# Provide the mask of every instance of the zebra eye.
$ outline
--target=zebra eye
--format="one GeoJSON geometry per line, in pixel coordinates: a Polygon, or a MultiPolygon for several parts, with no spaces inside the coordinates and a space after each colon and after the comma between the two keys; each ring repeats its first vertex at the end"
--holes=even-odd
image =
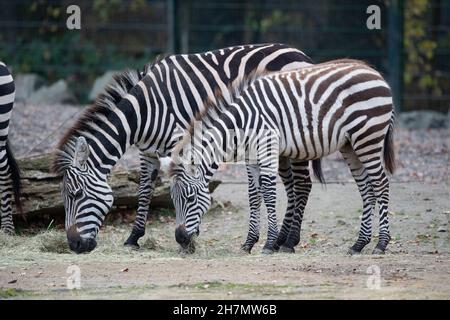
{"type": "Polygon", "coordinates": [[[81,198],[83,194],[83,193],[82,189],[78,189],[73,193],[73,197],[77,199],[81,198]]]}
{"type": "Polygon", "coordinates": [[[194,202],[195,200],[195,194],[192,194],[188,196],[187,199],[188,202],[194,202]]]}

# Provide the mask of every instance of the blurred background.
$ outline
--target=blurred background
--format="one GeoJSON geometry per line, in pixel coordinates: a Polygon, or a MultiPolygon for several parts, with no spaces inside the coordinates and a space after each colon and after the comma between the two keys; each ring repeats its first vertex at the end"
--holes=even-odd
{"type": "Polygon", "coordinates": [[[95,78],[106,71],[121,69],[125,67],[140,67],[158,54],[198,52],[245,43],[282,42],[295,46],[309,55],[317,62],[344,57],[363,59],[376,66],[389,78],[396,93],[400,110],[430,109],[446,113],[450,106],[450,0],[362,0],[358,1],[338,0],[242,0],[84,0],[80,1],[66,0],[2,0],[0,15],[0,57],[13,67],[16,73],[37,73],[49,81],[64,79],[70,84],[78,102],[86,103],[95,78]],[[81,9],[81,30],[68,30],[66,26],[67,13],[65,9],[75,2],[81,9]],[[367,7],[374,4],[381,8],[381,29],[370,30],[366,27],[367,7]]]}
{"type": "Polygon", "coordinates": [[[142,69],[143,65],[159,55],[174,53],[193,53],[241,44],[271,42],[287,43],[305,52],[316,62],[346,57],[365,60],[384,73],[393,90],[400,126],[406,129],[437,130],[427,131],[399,131],[400,172],[399,177],[437,181],[449,179],[450,75],[450,0],[283,0],[128,0],[2,0],[0,6],[0,58],[12,68],[16,81],[18,106],[13,116],[12,138],[15,151],[22,156],[51,150],[60,134],[80,110],[79,105],[87,105],[104,88],[114,71],[129,67],[142,69]],[[66,8],[75,3],[81,8],[81,30],[68,30],[66,8]],[[381,13],[381,28],[369,30],[365,24],[369,16],[366,9],[371,5],[378,5],[381,13]],[[35,117],[37,111],[46,117],[35,117]]]}

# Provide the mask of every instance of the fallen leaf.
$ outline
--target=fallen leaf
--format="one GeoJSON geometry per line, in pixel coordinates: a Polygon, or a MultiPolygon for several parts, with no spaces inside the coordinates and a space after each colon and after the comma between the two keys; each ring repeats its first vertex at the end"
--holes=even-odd
{"type": "Polygon", "coordinates": [[[9,280],[8,284],[13,284],[17,282],[17,279],[14,279],[10,281],[9,280]]]}
{"type": "Polygon", "coordinates": [[[128,272],[129,270],[129,268],[125,268],[120,271],[122,272],[128,272]]]}

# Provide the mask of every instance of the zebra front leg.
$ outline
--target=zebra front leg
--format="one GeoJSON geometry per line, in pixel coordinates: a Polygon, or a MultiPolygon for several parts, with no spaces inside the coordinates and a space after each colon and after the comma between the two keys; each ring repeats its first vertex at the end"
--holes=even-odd
{"type": "Polygon", "coordinates": [[[160,166],[160,162],[157,155],[141,153],[140,162],[140,178],[139,182],[138,207],[136,217],[131,234],[125,242],[124,245],[136,248],[139,248],[138,239],[145,235],[145,229],[149,208],[160,166]]]}
{"type": "Polygon", "coordinates": [[[294,214],[295,205],[294,182],[290,158],[280,157],[279,160],[279,167],[278,172],[281,179],[285,187],[286,194],[287,198],[287,208],[279,234],[277,240],[274,245],[275,251],[278,251],[283,244],[285,243],[291,228],[292,223],[294,214]]]}
{"type": "Polygon", "coordinates": [[[304,211],[307,203],[312,186],[309,169],[309,163],[304,161],[300,162],[295,161],[291,161],[294,183],[294,193],[295,207],[293,219],[289,233],[286,240],[280,248],[281,252],[295,253],[294,247],[300,242],[300,234],[304,211]]]}
{"type": "Polygon", "coordinates": [[[1,199],[0,203],[1,221],[1,231],[5,233],[10,235],[14,235],[15,233],[12,214],[12,199],[13,197],[12,184],[10,172],[10,168],[8,162],[8,158],[6,152],[6,148],[3,147],[0,151],[0,158],[2,162],[0,164],[0,193],[1,199]]]}
{"type": "Polygon", "coordinates": [[[248,182],[249,206],[250,210],[249,229],[246,241],[241,247],[242,250],[248,253],[250,253],[255,243],[259,241],[260,227],[260,217],[261,197],[259,181],[260,171],[258,166],[254,165],[246,165],[246,170],[247,168],[248,182]]]}
{"type": "Polygon", "coordinates": [[[278,235],[278,231],[276,211],[276,174],[272,173],[264,174],[266,173],[261,173],[260,178],[261,192],[267,209],[268,219],[268,231],[267,240],[263,248],[262,253],[267,254],[271,254],[275,251],[274,248],[278,235]]]}
{"type": "Polygon", "coordinates": [[[361,218],[361,224],[358,238],[354,244],[349,248],[348,253],[351,254],[359,254],[365,246],[371,241],[372,227],[372,220],[373,212],[375,208],[376,200],[372,185],[366,169],[350,145],[347,145],[340,150],[344,159],[346,162],[357,185],[363,201],[363,206],[361,218]]]}

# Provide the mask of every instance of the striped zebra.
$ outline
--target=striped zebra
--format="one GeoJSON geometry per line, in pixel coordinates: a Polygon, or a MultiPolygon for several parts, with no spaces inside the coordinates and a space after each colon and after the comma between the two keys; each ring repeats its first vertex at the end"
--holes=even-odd
{"type": "MultiPolygon", "coordinates": [[[[205,100],[215,100],[216,94],[231,100],[231,93],[255,76],[282,70],[291,70],[311,63],[310,59],[299,50],[282,44],[261,44],[232,47],[198,54],[176,55],[169,56],[146,67],[143,72],[127,71],[116,77],[113,83],[108,86],[105,94],[99,96],[93,106],[89,107],[60,141],[53,163],[53,170],[63,175],[63,180],[61,192],[66,212],[65,224],[69,245],[72,250],[79,253],[93,250],[96,245],[96,235],[113,203],[112,191],[107,182],[107,177],[113,167],[131,145],[136,145],[140,152],[140,166],[141,172],[137,215],[131,234],[124,244],[138,246],[138,239],[144,235],[149,205],[151,199],[159,169],[159,157],[169,155],[176,141],[175,128],[186,128],[199,113],[204,112],[205,100]]],[[[258,193],[250,188],[255,185],[251,169],[248,169],[250,193],[258,193]]],[[[287,182],[291,178],[287,169],[279,173],[287,182]]],[[[257,234],[251,233],[249,241],[253,241],[257,234]]],[[[252,203],[250,213],[258,211],[252,203]]],[[[287,212],[288,222],[293,213],[287,212]]],[[[250,230],[258,229],[251,225],[250,230]]],[[[321,167],[315,162],[316,169],[321,167]]]]}
{"type": "MultiPolygon", "coordinates": [[[[377,201],[379,206],[379,240],[373,252],[383,254],[390,239],[388,216],[389,185],[385,170],[393,172],[395,163],[392,138],[393,132],[393,105],[390,87],[380,74],[363,62],[355,60],[338,60],[309,66],[293,71],[281,72],[261,77],[252,83],[230,104],[223,102],[210,107],[197,126],[189,128],[191,133],[175,146],[172,156],[171,172],[172,182],[171,191],[177,214],[177,233],[181,233],[187,247],[193,234],[198,231],[202,215],[209,208],[210,200],[207,185],[220,162],[234,157],[235,151],[240,148],[246,151],[245,155],[254,154],[255,164],[263,197],[269,215],[268,236],[263,252],[272,253],[277,243],[277,225],[275,209],[276,197],[275,183],[279,156],[290,158],[293,169],[295,204],[295,230],[299,234],[305,202],[302,193],[309,193],[311,183],[302,184],[302,176],[307,175],[307,161],[323,157],[340,150],[358,186],[363,202],[362,225],[357,240],[348,253],[358,253],[370,242],[372,233],[371,220],[377,201]]],[[[293,248],[284,248],[289,252],[293,248]]],[[[291,245],[285,242],[283,246],[291,245]]]]}
{"type": "Polygon", "coordinates": [[[19,169],[9,145],[8,137],[9,127],[9,122],[11,115],[15,97],[15,86],[13,78],[6,65],[0,61],[0,171],[1,219],[1,230],[7,234],[14,234],[14,227],[12,215],[12,203],[14,202],[19,212],[21,212],[20,192],[21,186],[19,169]]]}

